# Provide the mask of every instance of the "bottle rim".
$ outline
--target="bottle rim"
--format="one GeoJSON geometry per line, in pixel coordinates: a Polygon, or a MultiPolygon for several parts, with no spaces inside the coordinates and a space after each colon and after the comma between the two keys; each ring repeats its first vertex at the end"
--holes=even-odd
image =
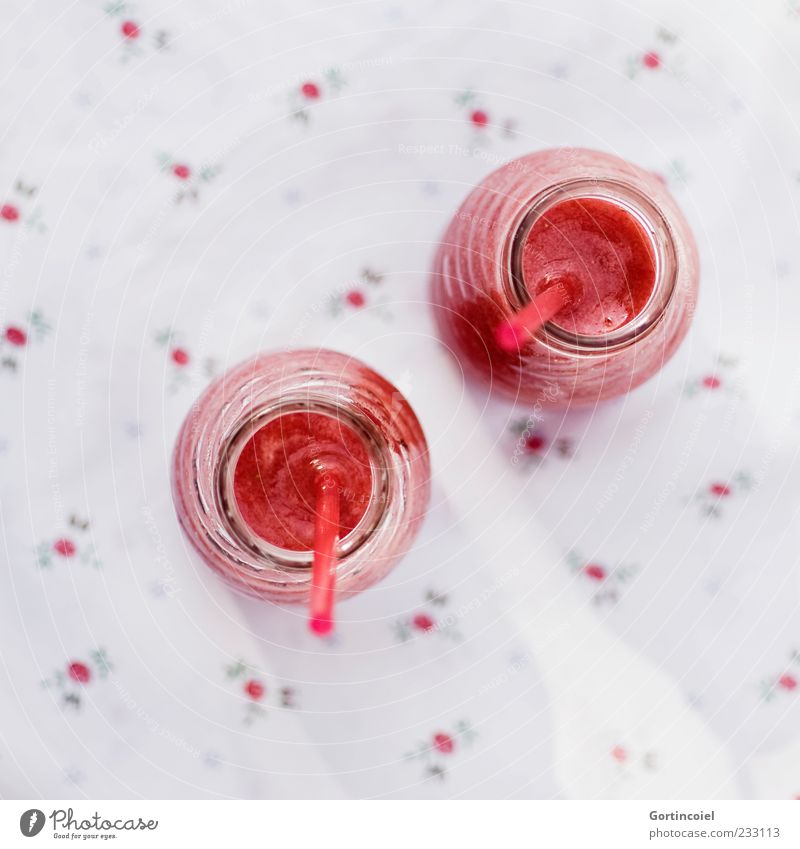
{"type": "Polygon", "coordinates": [[[280,547],[257,535],[242,517],[234,492],[233,480],[238,461],[245,447],[258,430],[282,416],[301,412],[329,416],[349,427],[363,440],[369,458],[372,484],[369,498],[365,512],[355,527],[337,543],[337,552],[340,562],[363,546],[380,525],[384,514],[390,488],[392,468],[390,454],[381,433],[369,418],[350,408],[308,392],[292,397],[287,395],[256,406],[222,438],[219,457],[214,469],[214,493],[218,500],[217,509],[229,533],[250,553],[265,560],[272,568],[307,571],[313,564],[314,550],[297,550],[280,547]]]}
{"type": "Polygon", "coordinates": [[[663,319],[675,292],[677,281],[677,254],[674,237],[667,218],[649,198],[634,186],[623,181],[607,179],[577,179],[557,183],[538,193],[523,205],[504,247],[503,265],[503,287],[509,308],[516,312],[530,303],[532,299],[522,272],[523,251],[531,230],[542,216],[558,204],[568,200],[602,200],[616,204],[637,221],[650,241],[656,265],[654,285],[646,304],[636,316],[620,327],[603,334],[591,335],[572,332],[551,321],[546,322],[533,335],[539,343],[558,353],[571,356],[602,356],[628,347],[651,333],[663,319]]]}

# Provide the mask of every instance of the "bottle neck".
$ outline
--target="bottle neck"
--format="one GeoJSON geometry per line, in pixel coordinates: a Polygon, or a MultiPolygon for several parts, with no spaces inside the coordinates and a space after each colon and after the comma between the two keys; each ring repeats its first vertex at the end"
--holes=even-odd
{"type": "Polygon", "coordinates": [[[389,449],[380,431],[370,419],[321,395],[315,398],[303,391],[302,397],[293,398],[284,396],[272,403],[265,403],[252,410],[223,441],[216,470],[214,491],[218,500],[218,509],[228,532],[242,548],[274,568],[308,570],[313,562],[314,550],[294,550],[280,547],[259,536],[244,519],[237,502],[234,485],[234,475],[243,451],[255,434],[272,422],[284,416],[300,413],[328,416],[352,430],[362,440],[369,461],[371,485],[369,493],[363,494],[350,492],[347,480],[340,482],[340,499],[367,497],[363,515],[354,528],[338,542],[337,555],[344,557],[353,553],[366,543],[380,523],[387,505],[392,467],[389,449]]]}
{"type": "Polygon", "coordinates": [[[665,217],[649,198],[627,183],[609,180],[581,179],[555,184],[533,197],[523,208],[512,228],[504,247],[503,266],[503,289],[509,308],[516,313],[533,300],[523,273],[523,253],[530,234],[537,222],[557,205],[569,200],[600,200],[613,204],[636,221],[649,241],[654,257],[655,278],[650,296],[638,313],[622,326],[599,335],[586,335],[570,331],[550,320],[534,333],[540,343],[559,353],[570,356],[604,355],[627,347],[647,336],[663,319],[675,289],[677,276],[676,250],[673,237],[665,217]]]}

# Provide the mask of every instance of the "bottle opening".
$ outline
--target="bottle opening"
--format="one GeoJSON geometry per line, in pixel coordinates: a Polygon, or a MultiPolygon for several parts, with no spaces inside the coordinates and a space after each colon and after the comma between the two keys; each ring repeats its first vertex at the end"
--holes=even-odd
{"type": "Polygon", "coordinates": [[[290,567],[309,568],[313,560],[317,482],[327,474],[338,483],[340,503],[340,531],[337,556],[349,554],[363,544],[379,522],[385,506],[386,468],[378,437],[368,422],[357,420],[350,411],[333,406],[303,403],[287,403],[257,412],[243,424],[229,442],[220,467],[219,492],[231,532],[249,549],[272,558],[290,567]]]}
{"type": "Polygon", "coordinates": [[[512,238],[509,262],[510,298],[514,309],[521,309],[553,286],[567,287],[564,307],[540,328],[536,336],[545,344],[572,353],[606,352],[617,347],[624,347],[649,332],[662,317],[675,287],[675,251],[669,228],[660,211],[641,192],[621,182],[591,180],[565,183],[552,187],[532,200],[512,238]]]}

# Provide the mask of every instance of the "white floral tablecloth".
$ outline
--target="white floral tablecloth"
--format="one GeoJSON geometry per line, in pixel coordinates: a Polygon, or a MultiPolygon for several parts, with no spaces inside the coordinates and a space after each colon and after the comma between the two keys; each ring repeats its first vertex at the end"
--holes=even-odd
{"type": "Polygon", "coordinates": [[[68,3],[6,1],[0,11],[0,334],[0,552],[0,794],[5,797],[796,797],[800,795],[800,562],[798,547],[800,380],[797,363],[800,257],[800,3],[620,2],[363,1],[329,8],[306,2],[90,0],[68,3]],[[491,522],[441,474],[418,546],[383,584],[342,606],[340,632],[324,644],[306,632],[302,611],[262,605],[231,595],[187,549],[173,516],[168,483],[170,450],[181,418],[212,375],[260,349],[315,343],[354,353],[385,369],[410,396],[442,387],[437,435],[478,463],[482,444],[509,501],[491,522]],[[702,252],[702,293],[694,327],[679,354],[659,376],[627,398],[588,410],[543,414],[467,392],[457,412],[449,402],[462,388],[436,342],[426,306],[427,274],[437,237],[469,188],[500,163],[534,149],[568,145],[610,150],[662,174],[690,218],[702,252]],[[505,581],[529,581],[523,607],[505,581]],[[525,556],[533,539],[556,555],[525,556]],[[496,544],[515,527],[521,534],[508,549],[496,544]]]}

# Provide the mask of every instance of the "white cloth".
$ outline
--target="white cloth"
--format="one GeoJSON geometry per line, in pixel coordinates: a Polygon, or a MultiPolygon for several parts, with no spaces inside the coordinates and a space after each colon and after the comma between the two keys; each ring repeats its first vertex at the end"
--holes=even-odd
{"type": "Polygon", "coordinates": [[[0,327],[17,329],[0,344],[0,558],[0,793],[5,797],[771,797],[800,795],[800,660],[797,431],[800,399],[791,322],[800,307],[797,206],[800,6],[772,0],[752,10],[730,3],[600,3],[377,2],[327,8],[306,2],[87,2],[60,7],[16,0],[1,10],[2,144],[0,210],[0,327]],[[426,304],[428,271],[437,238],[468,189],[498,164],[530,150],[562,145],[604,148],[663,174],[696,230],[703,266],[701,301],[690,337],[664,372],[628,397],[587,410],[535,415],[467,388],[437,344],[426,304]],[[321,344],[361,356],[391,377],[418,408],[434,449],[434,501],[417,546],[385,582],[342,606],[336,641],[323,644],[306,632],[302,611],[235,598],[187,549],[171,510],[169,456],[180,421],[210,376],[260,349],[321,344]],[[529,420],[540,440],[516,441],[529,420]]]}

